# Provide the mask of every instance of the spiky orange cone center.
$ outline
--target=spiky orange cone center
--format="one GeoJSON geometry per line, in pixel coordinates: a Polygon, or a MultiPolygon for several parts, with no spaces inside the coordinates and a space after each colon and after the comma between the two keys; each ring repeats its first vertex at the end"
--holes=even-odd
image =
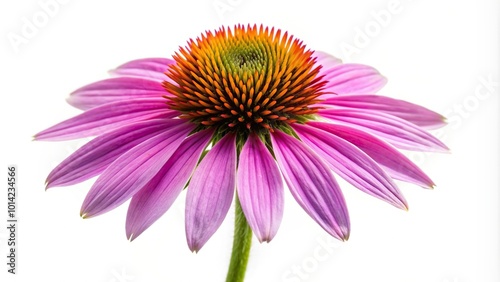
{"type": "Polygon", "coordinates": [[[166,73],[171,80],[163,83],[164,87],[171,95],[166,95],[170,107],[181,112],[181,118],[186,118],[204,127],[214,127],[219,130],[245,132],[272,131],[290,123],[303,121],[316,112],[318,108],[314,106],[322,92],[325,83],[318,74],[320,68],[317,64],[312,51],[306,50],[301,41],[273,29],[237,26],[232,30],[222,28],[214,33],[208,32],[195,40],[189,40],[187,48],[182,48],[173,57],[176,63],[169,68],[166,73]]]}

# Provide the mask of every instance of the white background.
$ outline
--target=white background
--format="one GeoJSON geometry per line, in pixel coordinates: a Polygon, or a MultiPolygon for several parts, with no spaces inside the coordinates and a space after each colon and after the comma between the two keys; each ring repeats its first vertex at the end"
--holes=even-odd
{"type": "MultiPolygon", "coordinates": [[[[183,215],[184,193],[170,211],[135,241],[130,244],[125,237],[126,204],[100,217],[84,220],[79,217],[80,206],[93,180],[74,186],[44,191],[44,179],[55,165],[81,145],[83,141],[50,143],[30,141],[32,135],[79,112],[64,102],[69,92],[85,84],[107,77],[106,71],[134,58],[169,56],[188,40],[204,31],[238,23],[261,23],[286,30],[304,41],[309,48],[329,52],[348,62],[364,63],[375,67],[390,80],[381,94],[418,103],[446,115],[450,123],[439,135],[451,149],[451,154],[409,154],[436,181],[437,189],[430,191],[402,182],[400,186],[410,204],[409,212],[401,211],[366,195],[341,181],[351,215],[352,231],[348,243],[336,242],[311,220],[287,193],[284,219],[278,234],[270,244],[254,243],[246,281],[329,281],[442,282],[499,282],[499,156],[498,152],[499,68],[499,1],[433,1],[429,0],[303,1],[226,0],[180,1],[67,1],[52,8],[49,17],[42,7],[48,0],[36,1],[4,1],[0,4],[1,150],[1,169],[5,175],[7,164],[17,164],[19,172],[18,276],[9,275],[5,264],[7,229],[0,228],[0,281],[90,281],[94,282],[187,281],[224,281],[230,252],[233,214],[229,214],[219,230],[198,254],[191,254],[185,241],[183,215]],[[493,80],[497,85],[484,87],[483,80],[493,80]],[[36,30],[26,31],[28,22],[36,24],[36,30]]],[[[1,219],[6,215],[6,193],[0,193],[1,219]]]]}

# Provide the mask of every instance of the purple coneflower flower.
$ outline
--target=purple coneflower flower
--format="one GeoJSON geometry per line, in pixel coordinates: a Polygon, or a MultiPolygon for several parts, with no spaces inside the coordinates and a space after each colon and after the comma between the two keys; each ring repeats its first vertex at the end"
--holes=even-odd
{"type": "Polygon", "coordinates": [[[429,189],[434,185],[430,178],[397,149],[444,152],[447,147],[425,130],[444,125],[442,116],[418,105],[374,94],[385,85],[386,79],[374,68],[359,64],[342,64],[340,60],[325,53],[308,50],[302,42],[279,30],[241,25],[206,33],[191,41],[170,59],[160,58],[139,59],[123,64],[111,72],[116,77],[92,83],[73,92],[67,102],[85,112],[36,134],[35,140],[63,140],[93,136],[97,136],[67,158],[50,173],[47,179],[47,188],[71,185],[99,175],[84,201],[80,214],[85,218],[100,215],[131,199],[127,215],[126,230],[129,239],[134,239],[164,214],[187,185],[186,214],[186,234],[189,248],[197,252],[221,225],[232,203],[235,193],[250,227],[260,241],[270,241],[278,230],[283,213],[284,191],[282,176],[296,201],[326,232],[341,240],[349,238],[350,222],[343,195],[334,177],[334,172],[360,190],[402,209],[407,209],[407,202],[392,179],[410,182],[429,189]]]}

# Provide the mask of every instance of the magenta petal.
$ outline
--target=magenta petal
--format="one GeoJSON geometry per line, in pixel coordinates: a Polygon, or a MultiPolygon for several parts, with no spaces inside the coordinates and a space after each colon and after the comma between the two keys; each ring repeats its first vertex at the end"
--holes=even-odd
{"type": "Polygon", "coordinates": [[[186,197],[186,219],[185,226],[188,246],[192,251],[196,252],[200,250],[203,246],[219,227],[223,221],[231,205],[233,198],[235,186],[236,164],[236,152],[235,135],[230,133],[216,143],[212,149],[205,156],[195,171],[190,181],[186,197]]]}
{"type": "Polygon", "coordinates": [[[341,125],[318,122],[308,122],[307,124],[326,131],[346,140],[356,146],[367,154],[376,162],[392,177],[396,179],[416,184],[426,188],[430,188],[434,186],[433,181],[416,165],[396,149],[389,144],[364,131],[341,125]]]}
{"type": "Polygon", "coordinates": [[[380,74],[377,70],[369,66],[358,64],[342,64],[333,67],[324,72],[325,76],[324,79],[329,81],[328,82],[325,87],[325,92],[332,92],[338,94],[357,94],[374,93],[381,89],[387,82],[386,78],[380,74]]]}
{"type": "Polygon", "coordinates": [[[317,112],[322,116],[337,122],[369,132],[385,140],[391,144],[399,148],[404,149],[420,151],[447,152],[448,148],[440,141],[432,135],[414,124],[394,116],[385,113],[361,111],[352,109],[328,109],[317,112]]]}
{"type": "Polygon", "coordinates": [[[155,80],[160,82],[167,79],[165,72],[171,64],[175,64],[174,60],[163,58],[146,58],[144,59],[139,59],[131,61],[121,65],[115,69],[110,71],[110,73],[115,75],[122,76],[129,76],[142,78],[155,80]]]}
{"type": "Polygon", "coordinates": [[[133,147],[152,137],[166,129],[174,127],[182,123],[182,120],[160,119],[155,119],[131,124],[117,129],[113,131],[97,137],[90,141],[68,157],[62,162],[51,172],[47,178],[47,188],[58,186],[66,186],[81,182],[99,174],[103,171],[116,159],[133,147]]]}
{"type": "Polygon", "coordinates": [[[129,77],[119,77],[117,78],[112,78],[92,83],[76,90],[68,97],[67,102],[74,107],[85,110],[99,106],[107,103],[140,98],[160,98],[168,93],[158,81],[149,80],[141,78],[129,77]]]}
{"type": "Polygon", "coordinates": [[[318,155],[328,162],[333,170],[351,184],[362,191],[387,202],[401,209],[407,209],[407,203],[399,189],[389,176],[379,167],[375,161],[355,146],[341,138],[324,131],[307,126],[296,124],[293,127],[303,142],[316,152],[318,155]]]}
{"type": "Polygon", "coordinates": [[[194,129],[194,125],[189,123],[182,123],[174,128],[164,131],[136,146],[128,151],[109,165],[96,181],[87,195],[82,206],[81,211],[82,216],[86,218],[102,214],[118,206],[127,200],[146,184],[158,171],[175,151],[190,131],[194,129]]]}
{"type": "Polygon", "coordinates": [[[430,129],[438,128],[445,125],[445,117],[424,107],[415,104],[400,100],[378,95],[339,95],[321,102],[323,104],[352,108],[365,111],[374,111],[381,112],[395,116],[425,128],[430,129]]]}
{"type": "Polygon", "coordinates": [[[127,124],[138,121],[154,118],[169,118],[179,115],[177,111],[169,110],[164,99],[151,98],[149,99],[133,99],[106,104],[86,111],[74,117],[57,124],[33,136],[37,140],[65,140],[74,139],[98,135],[127,124]]]}
{"type": "Polygon", "coordinates": [[[183,141],[183,142],[171,157],[152,179],[140,190],[133,196],[129,206],[127,217],[126,228],[127,237],[131,240],[135,239],[165,213],[171,206],[183,189],[196,166],[201,154],[210,140],[212,135],[212,130],[205,130],[194,134],[183,141]]]}
{"type": "Polygon", "coordinates": [[[242,209],[251,228],[256,235],[260,242],[264,241],[269,242],[275,235],[280,225],[283,214],[284,195],[283,194],[283,184],[281,179],[281,175],[274,159],[266,147],[261,141],[257,135],[251,134],[242,149],[240,156],[237,175],[237,190],[242,209]]]}
{"type": "Polygon", "coordinates": [[[322,162],[320,158],[315,154],[300,141],[279,131],[275,131],[271,136],[273,148],[278,164],[292,194],[296,200],[305,211],[326,231],[333,236],[341,240],[347,240],[349,236],[350,226],[348,212],[343,195],[328,166],[322,162]]]}

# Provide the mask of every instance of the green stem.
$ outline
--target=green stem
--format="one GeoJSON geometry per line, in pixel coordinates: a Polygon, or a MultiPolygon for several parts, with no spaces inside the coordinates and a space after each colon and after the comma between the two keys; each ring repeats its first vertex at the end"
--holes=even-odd
{"type": "Polygon", "coordinates": [[[235,223],[233,244],[231,258],[228,273],[226,278],[226,282],[243,282],[244,280],[247,265],[249,258],[250,251],[252,238],[252,232],[247,222],[242,210],[241,205],[237,196],[235,198],[236,205],[235,216],[235,223]]]}

